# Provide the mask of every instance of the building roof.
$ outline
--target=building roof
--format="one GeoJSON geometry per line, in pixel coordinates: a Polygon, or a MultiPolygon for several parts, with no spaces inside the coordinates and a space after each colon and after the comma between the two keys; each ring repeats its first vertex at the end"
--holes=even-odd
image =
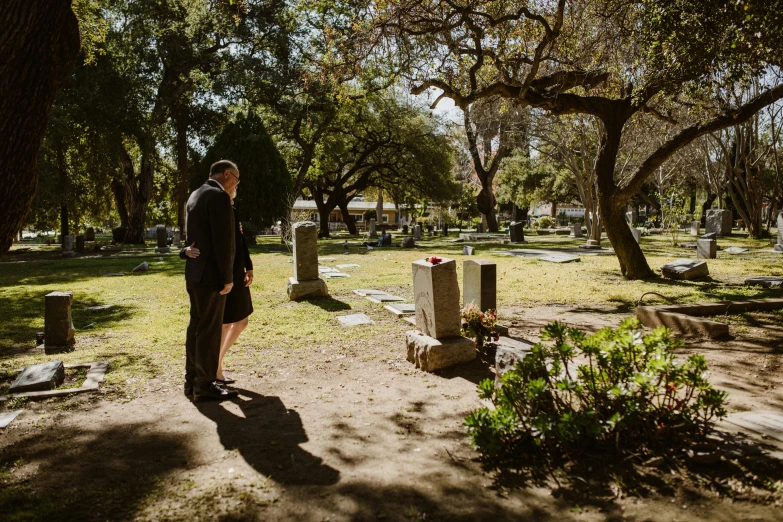
{"type": "MultiPolygon", "coordinates": [[[[378,203],[367,201],[356,201],[354,200],[348,203],[348,211],[360,211],[375,210],[378,203]]],[[[309,200],[297,199],[294,204],[293,209],[296,210],[317,210],[317,206],[315,200],[309,200]]],[[[395,211],[397,207],[392,203],[384,202],[383,207],[384,211],[395,211]]]]}

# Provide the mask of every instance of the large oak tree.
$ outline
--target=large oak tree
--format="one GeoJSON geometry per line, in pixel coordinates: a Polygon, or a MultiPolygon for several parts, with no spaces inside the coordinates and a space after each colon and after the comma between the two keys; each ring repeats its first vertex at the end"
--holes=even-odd
{"type": "Polygon", "coordinates": [[[436,88],[462,108],[482,99],[498,96],[556,114],[585,114],[597,119],[600,129],[599,152],[596,168],[600,215],[626,279],[648,278],[654,274],[626,224],[624,213],[628,200],[637,193],[650,175],[680,149],[702,135],[742,123],[759,110],[783,97],[783,84],[772,77],[780,63],[783,28],[783,11],[779,2],[742,2],[694,0],[545,0],[540,2],[483,0],[379,0],[374,4],[371,37],[376,49],[386,48],[389,58],[406,67],[414,95],[436,88]],[[667,140],[640,162],[634,173],[619,180],[615,173],[618,153],[626,126],[637,118],[656,117],[672,126],[667,140]],[[767,86],[757,97],[737,106],[720,106],[711,94],[726,84],[766,73],[767,86]]]}

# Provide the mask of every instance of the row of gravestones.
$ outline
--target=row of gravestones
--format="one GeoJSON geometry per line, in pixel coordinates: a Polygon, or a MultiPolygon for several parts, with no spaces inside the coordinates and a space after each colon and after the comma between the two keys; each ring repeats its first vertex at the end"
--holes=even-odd
{"type": "MultiPolygon", "coordinates": [[[[67,235],[63,237],[63,257],[71,257],[78,253],[85,253],[85,241],[95,241],[95,232],[93,228],[89,227],[84,234],[75,236],[71,235],[67,235]]],[[[156,230],[157,245],[155,251],[157,253],[169,253],[171,249],[168,243],[168,232],[165,226],[158,226],[156,230]]],[[[179,232],[174,232],[174,243],[177,247],[180,242],[179,232]]]]}

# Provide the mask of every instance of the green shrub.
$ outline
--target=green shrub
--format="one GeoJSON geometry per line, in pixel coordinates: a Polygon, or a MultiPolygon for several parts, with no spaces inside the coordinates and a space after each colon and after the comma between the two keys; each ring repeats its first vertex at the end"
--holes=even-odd
{"type": "Polygon", "coordinates": [[[538,228],[551,228],[554,224],[554,220],[550,217],[546,216],[542,216],[544,217],[540,217],[537,221],[538,224],[538,228]]]}
{"type": "Polygon", "coordinates": [[[646,336],[639,332],[640,324],[636,318],[624,320],[618,329],[605,328],[590,336],[556,321],[542,331],[541,342],[512,370],[503,375],[501,386],[496,389],[494,381],[486,380],[479,384],[479,396],[492,401],[494,408],[482,408],[470,414],[465,422],[474,447],[486,456],[498,458],[540,458],[555,460],[587,450],[668,449],[704,434],[714,419],[725,416],[725,392],[714,390],[705,377],[706,363],[702,355],[692,355],[682,364],[675,363],[673,350],[682,346],[682,341],[671,336],[670,331],[661,326],[646,336]]]}

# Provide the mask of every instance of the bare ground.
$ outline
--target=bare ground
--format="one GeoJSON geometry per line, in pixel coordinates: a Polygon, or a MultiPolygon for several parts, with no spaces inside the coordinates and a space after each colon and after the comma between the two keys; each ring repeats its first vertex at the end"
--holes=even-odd
{"type": "MultiPolygon", "coordinates": [[[[236,374],[240,400],[223,403],[192,403],[183,396],[178,384],[150,380],[147,394],[130,402],[98,397],[27,404],[25,413],[0,435],[0,512],[15,513],[18,520],[185,520],[409,521],[538,520],[781,520],[783,477],[779,460],[783,445],[753,436],[748,439],[765,453],[700,469],[674,463],[658,468],[637,468],[632,480],[596,455],[594,476],[568,476],[560,483],[527,483],[486,472],[465,435],[462,418],[479,404],[475,390],[477,381],[492,376],[491,357],[434,375],[415,370],[405,359],[401,333],[359,345],[350,341],[295,356],[280,355],[261,368],[236,374]],[[757,487],[763,481],[778,481],[779,487],[757,487]]],[[[715,386],[730,391],[730,409],[783,409],[783,330],[779,315],[752,314],[736,329],[737,338],[723,342],[690,342],[684,352],[699,351],[707,356],[715,386]]],[[[554,306],[500,310],[515,335],[533,340],[542,326],[555,319],[592,330],[619,323],[628,311],[554,306]]],[[[728,433],[737,431],[730,424],[721,425],[728,433]]]]}

